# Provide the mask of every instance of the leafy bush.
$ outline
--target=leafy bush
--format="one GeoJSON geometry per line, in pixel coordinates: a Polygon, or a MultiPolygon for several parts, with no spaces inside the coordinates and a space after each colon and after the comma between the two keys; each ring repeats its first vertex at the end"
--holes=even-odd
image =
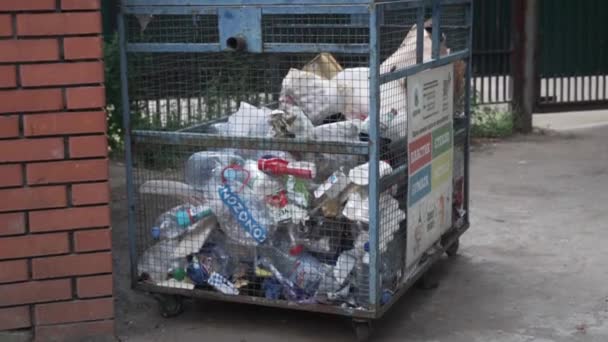
{"type": "Polygon", "coordinates": [[[509,136],[513,133],[514,128],[513,113],[506,110],[501,110],[493,106],[483,106],[478,103],[476,95],[474,96],[471,103],[471,111],[472,115],[471,122],[471,133],[473,137],[486,138],[501,138],[509,136]]]}
{"type": "Polygon", "coordinates": [[[120,60],[118,35],[116,33],[111,39],[105,42],[104,47],[105,73],[106,85],[105,83],[107,105],[106,110],[107,114],[108,134],[109,145],[112,152],[121,151],[124,147],[124,130],[122,110],[121,81],[120,83],[120,60]]]}

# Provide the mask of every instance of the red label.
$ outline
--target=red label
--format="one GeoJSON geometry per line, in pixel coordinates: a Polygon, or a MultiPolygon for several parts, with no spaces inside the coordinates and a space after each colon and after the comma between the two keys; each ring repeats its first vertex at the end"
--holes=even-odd
{"type": "Polygon", "coordinates": [[[432,161],[432,137],[431,133],[423,136],[414,141],[409,144],[408,154],[408,164],[409,174],[412,175],[420,169],[432,161]]]}

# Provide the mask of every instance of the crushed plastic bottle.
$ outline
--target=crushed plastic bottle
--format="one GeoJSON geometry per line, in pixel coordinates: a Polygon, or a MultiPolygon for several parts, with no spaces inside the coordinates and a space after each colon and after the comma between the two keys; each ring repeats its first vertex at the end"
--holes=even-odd
{"type": "Polygon", "coordinates": [[[186,204],[175,207],[159,216],[152,228],[152,237],[155,239],[174,239],[189,231],[193,224],[208,216],[213,214],[210,207],[201,205],[196,205],[186,204]]]}
{"type": "Polygon", "coordinates": [[[289,161],[271,156],[264,156],[258,160],[258,166],[259,170],[270,174],[276,176],[290,175],[301,178],[312,179],[316,177],[316,167],[314,163],[306,162],[289,162],[289,161]]]}
{"type": "Polygon", "coordinates": [[[287,285],[294,287],[289,289],[295,293],[303,292],[307,298],[314,297],[319,291],[326,292],[330,289],[334,291],[339,287],[336,280],[333,277],[333,267],[322,263],[308,253],[304,252],[302,247],[298,246],[290,248],[287,244],[283,243],[278,246],[271,246],[264,248],[260,251],[264,259],[274,267],[280,274],[284,278],[288,280],[287,285]]]}

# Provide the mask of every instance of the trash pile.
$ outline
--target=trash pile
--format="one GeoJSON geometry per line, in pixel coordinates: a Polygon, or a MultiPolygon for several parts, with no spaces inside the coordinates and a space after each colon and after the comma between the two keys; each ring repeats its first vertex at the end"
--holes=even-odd
{"type": "MultiPolygon", "coordinates": [[[[172,195],[183,203],[158,216],[149,233],[155,242],[140,256],[138,267],[140,280],[168,287],[206,289],[228,295],[255,295],[274,300],[281,299],[299,303],[322,303],[352,307],[367,307],[369,291],[369,201],[368,184],[369,164],[362,156],[343,154],[307,153],[253,149],[222,149],[196,152],[186,161],[183,182],[158,180],[145,183],[139,188],[142,194],[172,195]]],[[[369,68],[343,69],[330,54],[322,54],[301,69],[291,69],[283,80],[278,109],[261,108],[245,103],[223,123],[214,124],[212,128],[218,134],[228,136],[298,139],[310,143],[347,143],[366,141],[369,118],[369,68]]],[[[395,258],[383,257],[392,250],[404,250],[405,246],[389,247],[407,216],[396,197],[396,188],[380,193],[379,249],[382,266],[380,270],[384,302],[388,301],[400,278],[401,267],[395,258]]],[[[380,125],[382,139],[388,142],[404,138],[407,132],[406,83],[398,80],[382,85],[380,125]]],[[[416,31],[414,26],[396,53],[382,64],[381,71],[386,72],[414,64],[416,31]]],[[[391,175],[394,166],[383,160],[380,164],[380,177],[391,175]]],[[[426,32],[425,47],[431,47],[430,36],[426,32]]],[[[430,49],[425,54],[425,60],[430,59],[430,49]]]]}

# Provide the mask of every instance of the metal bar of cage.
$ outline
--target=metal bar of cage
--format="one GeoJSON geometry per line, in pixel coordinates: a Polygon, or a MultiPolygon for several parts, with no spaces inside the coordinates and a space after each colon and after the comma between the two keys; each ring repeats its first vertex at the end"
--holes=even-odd
{"type": "Polygon", "coordinates": [[[130,130],[131,125],[130,116],[130,105],[128,87],[128,72],[126,48],[126,40],[124,18],[120,13],[117,19],[120,48],[120,57],[121,91],[122,100],[123,122],[125,133],[125,157],[126,161],[125,166],[127,191],[128,211],[128,231],[131,283],[132,287],[137,286],[137,246],[136,235],[135,194],[133,180],[131,176],[133,172],[132,144],[130,130]]]}
{"type": "Polygon", "coordinates": [[[370,161],[369,168],[369,232],[370,256],[369,279],[369,305],[374,308],[378,305],[380,288],[378,272],[380,268],[380,258],[378,254],[379,246],[379,205],[378,201],[379,177],[380,139],[379,131],[380,89],[379,85],[380,65],[379,13],[376,6],[372,6],[370,13],[370,75],[369,83],[370,95],[370,124],[369,133],[370,137],[369,142],[370,147],[369,154],[370,161]]]}

